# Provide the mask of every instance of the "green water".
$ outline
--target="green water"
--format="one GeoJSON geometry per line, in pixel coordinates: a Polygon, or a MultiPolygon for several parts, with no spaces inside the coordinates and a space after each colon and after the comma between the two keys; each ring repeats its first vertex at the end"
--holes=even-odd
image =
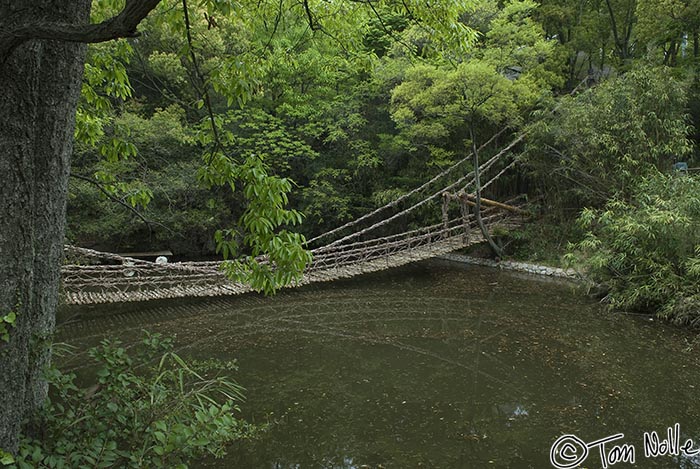
{"type": "MultiPolygon", "coordinates": [[[[601,313],[597,305],[565,283],[443,261],[432,261],[359,278],[287,291],[271,299],[250,295],[225,299],[171,302],[92,309],[86,313],[103,316],[64,326],[58,337],[84,350],[104,336],[119,337],[127,343],[138,340],[141,328],[176,335],[180,355],[238,360],[240,367],[234,378],[248,390],[242,413],[249,421],[272,424],[259,440],[235,445],[225,460],[200,461],[199,467],[244,468],[548,468],[551,444],[561,435],[574,434],[586,442],[622,432],[626,436],[615,444],[628,443],[636,448],[636,465],[620,463],[609,467],[700,467],[692,458],[672,457],[644,458],[643,432],[658,431],[664,438],[667,427],[679,422],[682,439],[693,438],[700,447],[700,359],[688,344],[691,334],[645,318],[601,313]]],[[[597,447],[581,467],[602,467],[597,447]]],[[[79,356],[62,364],[69,368],[78,366],[84,358],[79,356]]]]}

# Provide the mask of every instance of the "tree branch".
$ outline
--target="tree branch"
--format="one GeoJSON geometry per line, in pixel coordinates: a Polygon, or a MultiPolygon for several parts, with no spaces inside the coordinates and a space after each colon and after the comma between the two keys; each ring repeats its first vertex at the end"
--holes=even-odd
{"type": "Polygon", "coordinates": [[[308,0],[303,0],[302,4],[304,8],[305,14],[307,15],[308,23],[312,31],[314,31],[320,29],[320,25],[319,25],[315,22],[310,8],[308,2],[308,0]]]}
{"type": "Polygon", "coordinates": [[[35,39],[85,43],[98,43],[126,37],[138,37],[137,26],[160,2],[160,0],[127,0],[124,8],[118,15],[98,24],[77,24],[39,21],[12,26],[6,26],[0,29],[0,63],[5,62],[14,49],[27,41],[35,39]]]}
{"type": "MultiPolygon", "coordinates": [[[[70,177],[84,181],[93,185],[97,188],[110,200],[126,208],[134,214],[146,224],[151,234],[153,233],[152,224],[153,222],[149,220],[140,212],[133,207],[113,195],[97,181],[89,177],[73,173],[71,173],[70,177]]],[[[172,232],[170,229],[159,223],[155,223],[167,229],[172,232]]]]}
{"type": "Polygon", "coordinates": [[[214,113],[209,92],[207,79],[201,71],[199,65],[194,49],[194,45],[192,37],[187,0],[182,0],[182,5],[184,13],[185,26],[186,36],[190,58],[194,69],[195,78],[201,82],[198,84],[192,79],[192,84],[206,106],[208,117],[211,125],[213,136],[213,143],[210,154],[207,160],[207,164],[211,165],[218,151],[221,150],[222,146],[214,113]]]}
{"type": "Polygon", "coordinates": [[[480,171],[478,150],[476,145],[473,128],[473,117],[470,121],[469,131],[471,142],[471,146],[474,164],[474,174],[475,194],[474,198],[475,204],[474,214],[483,236],[487,241],[490,246],[497,257],[502,258],[503,256],[503,249],[494,241],[487,228],[481,216],[481,207],[482,201],[481,194],[480,171]]]}

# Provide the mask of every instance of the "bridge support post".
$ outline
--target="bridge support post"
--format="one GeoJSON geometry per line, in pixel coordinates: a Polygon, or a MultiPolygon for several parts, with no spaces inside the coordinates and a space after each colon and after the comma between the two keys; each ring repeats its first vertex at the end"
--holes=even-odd
{"type": "Polygon", "coordinates": [[[449,203],[452,196],[447,192],[443,192],[442,197],[443,197],[442,210],[442,217],[443,227],[444,231],[441,238],[447,238],[449,235],[449,213],[448,215],[449,207],[449,203]]]}
{"type": "Polygon", "coordinates": [[[462,221],[464,233],[463,234],[463,238],[465,245],[469,242],[469,234],[470,230],[469,217],[469,205],[466,193],[462,192],[459,195],[460,206],[460,210],[462,221]]]}

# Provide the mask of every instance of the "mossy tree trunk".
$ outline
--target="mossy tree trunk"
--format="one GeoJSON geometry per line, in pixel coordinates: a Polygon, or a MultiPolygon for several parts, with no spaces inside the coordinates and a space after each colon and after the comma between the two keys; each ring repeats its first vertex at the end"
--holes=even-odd
{"type": "Polygon", "coordinates": [[[54,328],[64,240],[66,199],[77,104],[80,94],[86,44],[137,36],[137,25],[157,6],[160,0],[126,0],[120,13],[100,23],[90,24],[91,0],[0,0],[0,86],[3,94],[0,100],[0,232],[0,319],[12,311],[17,317],[12,324],[3,324],[9,331],[9,341],[0,341],[0,449],[13,452],[17,449],[19,433],[24,422],[30,421],[47,396],[47,386],[41,375],[50,360],[49,340],[54,328]]]}
{"type": "MultiPolygon", "coordinates": [[[[0,85],[2,92],[0,103],[0,274],[0,318],[12,311],[16,313],[15,325],[4,324],[9,331],[9,342],[0,340],[0,448],[12,452],[16,451],[21,425],[32,417],[47,396],[47,386],[41,374],[50,359],[48,344],[54,327],[64,240],[66,195],[73,138],[75,112],[80,92],[85,46],[77,43],[29,40],[14,48],[0,59],[0,85]]],[[[90,9],[90,0],[51,1],[47,0],[5,0],[0,3],[0,30],[39,20],[51,22],[87,23],[90,9]]]]}

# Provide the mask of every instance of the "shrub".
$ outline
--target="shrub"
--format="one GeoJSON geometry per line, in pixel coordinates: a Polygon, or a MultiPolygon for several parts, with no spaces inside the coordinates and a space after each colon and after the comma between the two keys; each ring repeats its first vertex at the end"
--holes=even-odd
{"type": "Polygon", "coordinates": [[[52,397],[41,416],[41,435],[36,438],[24,437],[12,468],[143,468],[186,468],[189,461],[207,454],[222,456],[228,443],[253,435],[254,428],[233,416],[238,409],[235,403],[242,399],[241,388],[226,377],[205,377],[210,373],[233,369],[236,364],[212,362],[189,364],[172,351],[172,341],[155,334],[144,338],[145,350],[136,361],[118,341],[103,340],[100,346],[90,350],[89,354],[97,366],[97,384],[87,390],[77,387],[75,374],[65,373],[53,368],[48,375],[52,397]]]}
{"type": "Polygon", "coordinates": [[[575,245],[569,259],[577,259],[587,266],[593,279],[604,284],[608,290],[607,299],[611,308],[639,312],[655,312],[661,317],[677,323],[696,325],[700,324],[700,177],[663,175],[658,173],[644,179],[636,187],[629,201],[618,197],[612,198],[602,210],[584,209],[578,221],[588,230],[583,240],[575,245]]]}
{"type": "Polygon", "coordinates": [[[528,162],[550,205],[561,209],[591,207],[601,208],[614,194],[629,195],[639,179],[661,171],[668,171],[676,161],[688,158],[693,147],[687,138],[692,131],[686,115],[687,91],[686,83],[674,77],[671,70],[664,68],[642,68],[609,80],[574,97],[567,97],[559,101],[557,111],[534,125],[528,143],[528,162]]]}

